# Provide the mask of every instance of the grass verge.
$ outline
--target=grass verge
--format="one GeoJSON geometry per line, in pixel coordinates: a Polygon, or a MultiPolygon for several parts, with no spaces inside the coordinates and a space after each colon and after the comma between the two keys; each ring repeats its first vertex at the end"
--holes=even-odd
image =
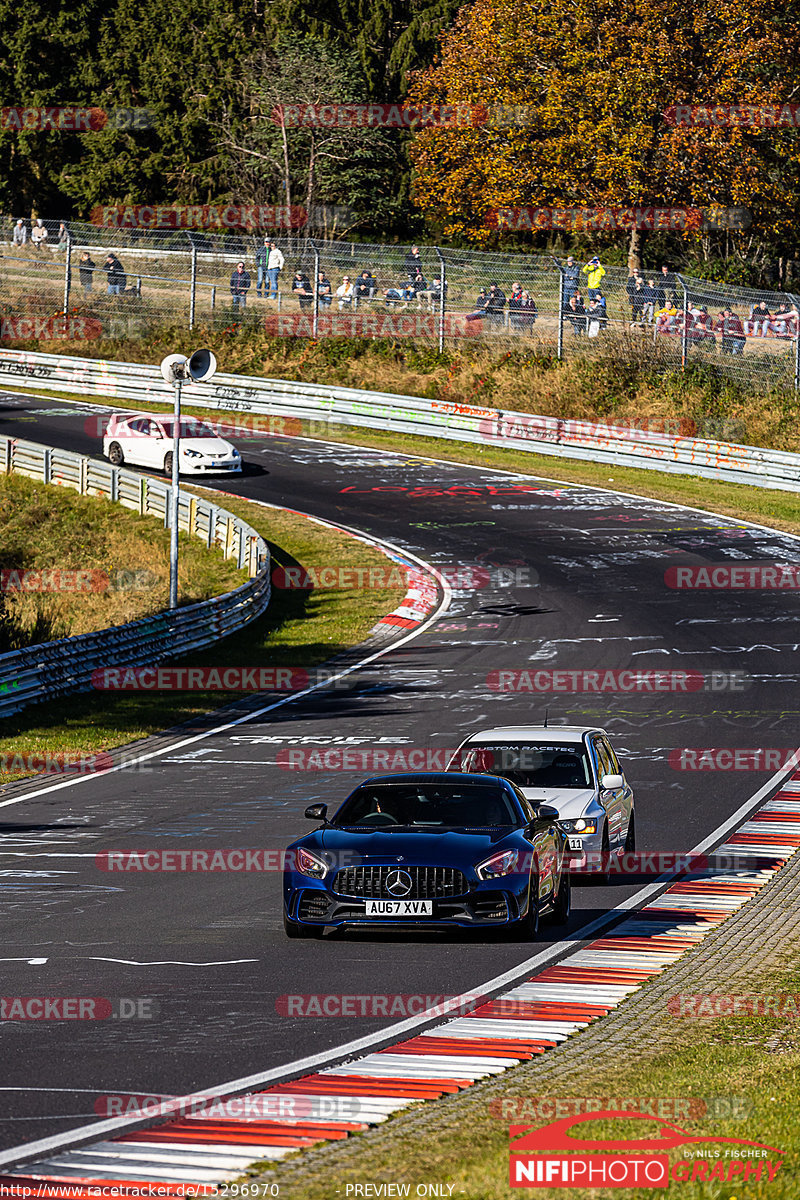
{"type": "MultiPolygon", "coordinates": [[[[336,1184],[303,1176],[302,1200],[336,1200],[348,1183],[387,1182],[410,1185],[409,1196],[421,1182],[452,1185],[452,1196],[470,1200],[509,1200],[522,1192],[509,1186],[509,1125],[544,1126],[555,1118],[542,1105],[547,1098],[629,1098],[626,1108],[634,1110],[634,1098],[662,1098],[664,1119],[696,1136],[721,1136],[755,1141],[783,1151],[783,1165],[771,1183],[767,1178],[723,1182],[711,1175],[716,1164],[737,1161],[759,1163],[762,1158],[726,1159],[723,1145],[711,1141],[699,1149],[720,1150],[720,1157],[694,1158],[696,1147],[684,1146],[668,1151],[671,1165],[693,1158],[688,1170],[707,1177],[673,1181],[669,1187],[684,1200],[796,1200],[800,1193],[800,1023],[797,1017],[738,1015],[721,1019],[677,1018],[672,1042],[657,1051],[648,1044],[644,1029],[637,1059],[593,1068],[590,1059],[560,1077],[557,1085],[532,1083],[521,1068],[493,1081],[491,1096],[482,1103],[470,1090],[438,1112],[434,1131],[401,1134],[394,1117],[367,1136],[361,1135],[357,1171],[350,1165],[337,1171],[329,1158],[324,1173],[336,1184]],[[714,1115],[704,1114],[699,1099],[707,1104],[714,1115]],[[529,1112],[518,1105],[525,1096],[529,1112]]],[[[597,1120],[573,1134],[594,1140],[655,1137],[659,1131],[655,1123],[597,1120]]],[[[664,1193],[659,1189],[561,1187],[533,1193],[572,1200],[597,1200],[623,1195],[629,1200],[645,1200],[664,1193]]],[[[755,971],[746,992],[772,997],[800,992],[800,970],[795,966],[768,974],[755,971]]],[[[248,1178],[265,1183],[281,1175],[265,1163],[252,1168],[248,1178]]],[[[782,1156],[769,1154],[773,1163],[782,1156]]]]}
{"type": "MultiPolygon", "coordinates": [[[[177,661],[181,666],[313,668],[362,640],[377,620],[396,605],[405,588],[300,590],[274,589],[272,603],[261,618],[207,650],[177,661]]],[[[242,693],[212,691],[180,692],[103,692],[76,695],[44,705],[34,705],[0,722],[0,755],[91,755],[133,742],[223,706],[242,693]]],[[[274,568],[300,565],[312,572],[336,562],[348,567],[387,567],[386,556],[356,540],[294,514],[253,504],[225,495],[224,506],[250,523],[270,544],[274,568]]],[[[0,783],[19,777],[25,772],[0,774],[0,783]]]]}

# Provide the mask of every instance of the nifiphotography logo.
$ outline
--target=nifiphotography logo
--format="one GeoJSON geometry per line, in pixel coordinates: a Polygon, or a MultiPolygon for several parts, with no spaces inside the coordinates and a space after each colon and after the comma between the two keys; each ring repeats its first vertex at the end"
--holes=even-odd
{"type": "Polygon", "coordinates": [[[754,1141],[720,1136],[696,1136],[681,1128],[652,1115],[624,1110],[606,1110],[573,1115],[538,1128],[528,1125],[510,1125],[510,1186],[549,1189],[573,1187],[608,1188],[667,1188],[671,1182],[772,1182],[783,1164],[784,1151],[754,1141]],[[569,1133],[570,1127],[595,1120],[639,1120],[660,1126],[658,1132],[647,1137],[615,1140],[587,1140],[569,1133]],[[672,1163],[666,1151],[688,1145],[701,1147],[672,1163]]]}

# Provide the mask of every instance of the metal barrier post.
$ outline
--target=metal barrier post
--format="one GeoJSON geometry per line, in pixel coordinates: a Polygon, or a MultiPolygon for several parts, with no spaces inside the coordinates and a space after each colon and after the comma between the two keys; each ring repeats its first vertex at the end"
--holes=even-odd
{"type": "Polygon", "coordinates": [[[564,272],[559,261],[553,257],[553,260],[559,272],[558,320],[557,333],[557,358],[560,362],[563,358],[563,335],[564,313],[564,272]]]}
{"type": "Polygon", "coordinates": [[[794,370],[794,390],[797,392],[800,388],[800,302],[796,295],[790,295],[789,297],[797,313],[796,322],[796,328],[794,342],[795,355],[794,370]]]}
{"type": "Polygon", "coordinates": [[[320,264],[320,254],[318,245],[315,239],[311,239],[314,258],[313,297],[312,335],[315,340],[318,336],[319,314],[319,286],[320,264]]]}
{"type": "Polygon", "coordinates": [[[216,296],[217,288],[215,284],[211,288],[211,311],[214,312],[216,305],[216,296]]]}
{"type": "Polygon", "coordinates": [[[69,310],[69,305],[71,286],[72,271],[71,267],[72,239],[68,232],[67,239],[65,265],[63,303],[63,313],[66,318],[69,310]]]}
{"type": "Polygon", "coordinates": [[[688,355],[688,329],[689,303],[688,290],[681,275],[677,274],[676,276],[683,290],[683,325],[681,337],[681,369],[685,371],[688,355]]]}
{"type": "Polygon", "coordinates": [[[446,266],[444,257],[438,246],[433,246],[438,257],[440,266],[439,280],[440,286],[439,320],[438,337],[438,350],[441,355],[444,349],[445,312],[446,302],[446,266]]]}
{"type": "Polygon", "coordinates": [[[170,508],[170,569],[169,592],[169,609],[177,609],[178,597],[178,542],[179,480],[180,425],[181,407],[181,392],[182,380],[178,378],[175,384],[173,425],[173,441],[170,508]]]}
{"type": "Polygon", "coordinates": [[[193,330],[195,322],[196,300],[197,270],[197,247],[192,238],[191,249],[191,273],[190,296],[189,330],[193,330]]]}

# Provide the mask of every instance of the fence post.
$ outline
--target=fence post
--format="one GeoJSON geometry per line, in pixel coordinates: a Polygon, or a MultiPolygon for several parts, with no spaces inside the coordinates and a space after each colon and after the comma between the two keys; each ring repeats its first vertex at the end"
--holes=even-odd
{"type": "Polygon", "coordinates": [[[688,290],[681,275],[677,274],[676,276],[683,290],[683,324],[681,338],[681,369],[685,372],[688,354],[688,327],[689,305],[689,297],[688,290]]]}
{"type": "Polygon", "coordinates": [[[314,257],[313,299],[312,335],[315,340],[318,336],[319,314],[319,286],[320,264],[320,254],[318,245],[315,239],[310,238],[314,257]]]}
{"type": "Polygon", "coordinates": [[[559,260],[554,257],[552,258],[559,272],[558,316],[557,337],[557,359],[562,362],[563,356],[563,333],[564,311],[564,272],[559,260]]]}
{"type": "Polygon", "coordinates": [[[794,341],[795,356],[794,367],[794,390],[797,392],[800,388],[800,302],[796,295],[790,295],[789,297],[797,313],[796,322],[796,329],[794,341]]]}
{"type": "Polygon", "coordinates": [[[63,312],[65,319],[68,313],[70,297],[72,272],[71,265],[72,243],[71,235],[68,233],[67,238],[65,266],[63,302],[63,312]]]}
{"type": "Polygon", "coordinates": [[[197,270],[197,248],[193,238],[191,241],[191,278],[190,301],[189,329],[193,331],[195,322],[196,300],[197,270]]]}
{"type": "Polygon", "coordinates": [[[435,251],[439,260],[440,270],[439,274],[440,292],[439,318],[438,339],[438,350],[439,354],[443,354],[444,346],[445,312],[446,308],[446,265],[444,257],[438,246],[434,246],[435,251]]]}
{"type": "Polygon", "coordinates": [[[211,309],[212,313],[215,309],[216,303],[216,298],[217,286],[213,285],[211,288],[211,309]]]}

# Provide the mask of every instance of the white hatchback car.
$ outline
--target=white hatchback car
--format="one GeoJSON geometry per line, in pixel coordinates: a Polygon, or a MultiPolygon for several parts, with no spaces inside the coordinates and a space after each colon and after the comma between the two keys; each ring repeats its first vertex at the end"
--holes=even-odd
{"type": "MultiPolygon", "coordinates": [[[[173,418],[159,415],[122,413],[112,415],[103,438],[103,452],[113,465],[132,464],[163,471],[170,475],[172,470],[173,418]]],[[[243,469],[239,451],[228,441],[219,437],[209,425],[194,418],[182,418],[180,423],[179,470],[181,474],[201,474],[223,472],[239,472],[243,469]]]]}
{"type": "Polygon", "coordinates": [[[448,766],[448,770],[499,775],[516,784],[528,799],[550,805],[559,811],[559,824],[568,837],[567,851],[574,870],[580,870],[580,861],[587,853],[616,854],[635,850],[635,828],[634,797],[606,731],[600,728],[551,726],[514,726],[489,729],[471,735],[461,745],[448,766]]]}

